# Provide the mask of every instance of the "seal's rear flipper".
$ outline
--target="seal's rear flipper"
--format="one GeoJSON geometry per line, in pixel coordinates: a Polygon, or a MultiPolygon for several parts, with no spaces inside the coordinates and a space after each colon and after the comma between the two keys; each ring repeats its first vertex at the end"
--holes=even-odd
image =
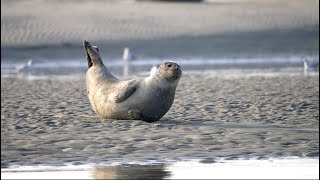
{"type": "Polygon", "coordinates": [[[88,45],[89,47],[89,41],[88,43],[86,39],[84,39],[83,44],[84,44],[84,48],[86,53],[86,56],[88,64],[88,68],[90,68],[93,64],[87,50],[88,45]]]}
{"type": "Polygon", "coordinates": [[[102,62],[101,58],[99,54],[99,50],[97,46],[92,46],[85,38],[83,42],[86,53],[87,60],[88,62],[88,68],[89,68],[94,65],[97,64],[102,64],[102,62]]]}

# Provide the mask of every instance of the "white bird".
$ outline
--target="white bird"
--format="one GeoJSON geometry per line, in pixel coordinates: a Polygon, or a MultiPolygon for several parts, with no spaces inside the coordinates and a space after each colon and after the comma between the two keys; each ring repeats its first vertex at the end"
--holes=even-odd
{"type": "Polygon", "coordinates": [[[127,47],[125,48],[124,49],[123,56],[123,60],[128,61],[133,60],[134,59],[134,55],[131,53],[129,48],[127,47]]]}
{"type": "Polygon", "coordinates": [[[319,61],[310,61],[305,58],[303,59],[304,65],[304,72],[307,72],[316,70],[317,67],[319,67],[319,61]]]}
{"type": "Polygon", "coordinates": [[[130,50],[127,46],[125,49],[124,47],[123,57],[124,63],[123,74],[126,78],[129,75],[130,71],[130,65],[131,61],[135,59],[135,57],[133,53],[132,54],[130,50]]]}
{"type": "Polygon", "coordinates": [[[16,68],[16,72],[19,73],[27,73],[29,75],[33,74],[32,73],[33,67],[33,63],[32,59],[29,59],[27,63],[23,65],[16,68]]]}

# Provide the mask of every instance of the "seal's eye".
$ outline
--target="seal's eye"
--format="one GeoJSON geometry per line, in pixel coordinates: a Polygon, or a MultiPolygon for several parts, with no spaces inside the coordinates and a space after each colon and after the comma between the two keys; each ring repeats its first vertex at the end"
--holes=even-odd
{"type": "Polygon", "coordinates": [[[168,64],[170,65],[167,65],[167,67],[172,67],[172,64],[168,64]]]}

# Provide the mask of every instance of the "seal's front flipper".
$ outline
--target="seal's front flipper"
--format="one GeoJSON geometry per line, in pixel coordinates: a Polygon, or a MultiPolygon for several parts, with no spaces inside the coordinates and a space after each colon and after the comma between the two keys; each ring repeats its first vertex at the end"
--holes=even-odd
{"type": "Polygon", "coordinates": [[[142,112],[138,110],[132,109],[134,110],[129,110],[128,112],[128,116],[130,120],[140,120],[148,122],[154,122],[159,120],[159,118],[155,116],[145,113],[142,112]]]}
{"type": "Polygon", "coordinates": [[[136,90],[137,89],[138,81],[136,80],[132,80],[130,81],[120,90],[118,92],[115,96],[115,102],[118,103],[122,102],[129,98],[136,90]]]}
{"type": "Polygon", "coordinates": [[[102,61],[100,56],[98,47],[96,46],[92,46],[85,38],[83,42],[86,53],[86,57],[88,62],[88,68],[89,68],[94,65],[97,64],[102,64],[102,61]]]}

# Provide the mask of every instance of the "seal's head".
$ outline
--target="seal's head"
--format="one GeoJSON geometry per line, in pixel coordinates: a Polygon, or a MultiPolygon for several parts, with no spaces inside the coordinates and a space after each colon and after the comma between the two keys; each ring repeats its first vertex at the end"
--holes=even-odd
{"type": "Polygon", "coordinates": [[[182,74],[181,67],[176,63],[172,61],[168,61],[163,63],[162,63],[158,69],[157,69],[155,73],[159,79],[163,80],[165,81],[170,83],[168,84],[177,85],[179,81],[182,74]]]}

